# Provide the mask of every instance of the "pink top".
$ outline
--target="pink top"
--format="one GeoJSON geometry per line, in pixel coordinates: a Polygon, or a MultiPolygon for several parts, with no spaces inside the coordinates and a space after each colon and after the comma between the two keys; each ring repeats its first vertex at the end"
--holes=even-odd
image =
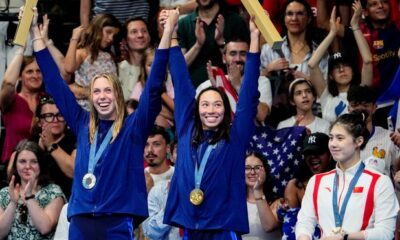
{"type": "Polygon", "coordinates": [[[14,101],[6,113],[5,111],[2,116],[6,130],[5,138],[2,150],[1,162],[4,163],[8,161],[14,149],[18,142],[22,140],[30,137],[32,120],[33,118],[33,113],[30,109],[27,101],[18,94],[16,94],[14,101]]]}

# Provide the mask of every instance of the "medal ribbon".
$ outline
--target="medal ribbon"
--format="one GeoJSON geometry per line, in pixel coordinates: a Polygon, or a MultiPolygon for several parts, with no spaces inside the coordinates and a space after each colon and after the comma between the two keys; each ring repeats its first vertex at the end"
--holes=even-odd
{"type": "Polygon", "coordinates": [[[216,146],[216,144],[212,145],[208,145],[203,156],[199,168],[197,163],[195,163],[195,188],[198,189],[200,188],[201,181],[203,176],[206,164],[207,163],[211,152],[216,146]]]}
{"type": "Polygon", "coordinates": [[[94,142],[90,147],[90,151],[88,167],[88,171],[89,173],[93,173],[94,172],[94,168],[96,165],[101,156],[112,137],[112,130],[114,126],[114,124],[113,124],[108,131],[107,134],[101,143],[97,152],[96,153],[97,144],[98,130],[97,128],[94,137],[94,142]]]}
{"type": "Polygon", "coordinates": [[[335,226],[338,227],[342,227],[343,220],[347,205],[351,195],[365,167],[365,165],[362,161],[356,172],[350,184],[346,194],[339,214],[338,202],[337,200],[338,190],[337,182],[338,177],[339,177],[337,173],[335,174],[333,190],[332,205],[333,203],[333,210],[335,221],[335,226]]]}

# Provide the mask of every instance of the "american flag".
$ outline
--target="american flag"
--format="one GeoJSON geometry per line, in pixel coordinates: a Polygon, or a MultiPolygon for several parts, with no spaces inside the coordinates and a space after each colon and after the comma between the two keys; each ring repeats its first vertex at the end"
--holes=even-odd
{"type": "Polygon", "coordinates": [[[270,169],[270,174],[273,184],[273,189],[274,197],[280,198],[284,196],[285,188],[287,184],[293,177],[294,173],[297,169],[302,161],[304,161],[301,153],[303,140],[306,135],[306,128],[297,126],[275,130],[267,126],[257,127],[257,130],[250,143],[250,150],[260,152],[267,158],[270,169]]]}

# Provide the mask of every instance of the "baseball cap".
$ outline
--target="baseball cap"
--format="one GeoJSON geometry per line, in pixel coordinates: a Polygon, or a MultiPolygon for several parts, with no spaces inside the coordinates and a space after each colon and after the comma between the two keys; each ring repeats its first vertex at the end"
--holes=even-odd
{"type": "Polygon", "coordinates": [[[341,64],[345,64],[350,66],[353,67],[353,65],[350,58],[344,53],[342,52],[337,52],[332,55],[331,55],[329,59],[328,64],[329,73],[331,72],[336,65],[341,64]]]}
{"type": "Polygon", "coordinates": [[[323,133],[317,132],[311,134],[307,136],[306,137],[303,142],[303,148],[302,152],[303,154],[312,153],[316,153],[320,154],[329,151],[328,147],[329,137],[329,136],[323,133]]]}

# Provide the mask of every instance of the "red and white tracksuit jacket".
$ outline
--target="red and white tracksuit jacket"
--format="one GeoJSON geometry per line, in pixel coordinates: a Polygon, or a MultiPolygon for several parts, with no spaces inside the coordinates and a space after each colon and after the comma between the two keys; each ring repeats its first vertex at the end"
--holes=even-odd
{"type": "MultiPolygon", "coordinates": [[[[354,189],[348,202],[342,225],[343,230],[348,233],[364,231],[366,239],[372,239],[389,240],[393,239],[396,218],[399,207],[394,191],[392,182],[388,177],[372,170],[364,169],[354,189]]],[[[334,179],[336,171],[338,174],[338,206],[340,211],[350,183],[361,162],[348,169],[344,172],[338,168],[329,172],[315,175],[309,180],[298,217],[296,228],[296,238],[302,235],[312,236],[316,223],[320,224],[322,236],[328,236],[333,235],[332,231],[335,225],[332,200],[334,179]]]]}

